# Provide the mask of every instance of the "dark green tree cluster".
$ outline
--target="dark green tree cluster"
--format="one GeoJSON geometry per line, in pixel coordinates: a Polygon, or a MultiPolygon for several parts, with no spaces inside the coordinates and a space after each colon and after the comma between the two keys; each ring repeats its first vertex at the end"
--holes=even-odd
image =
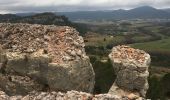
{"type": "Polygon", "coordinates": [[[68,26],[76,28],[80,33],[80,35],[81,35],[85,34],[87,30],[85,26],[86,25],[71,22],[66,16],[61,15],[57,15],[53,13],[47,12],[43,13],[41,13],[29,16],[23,16],[23,17],[12,14],[10,14],[0,15],[0,21],[1,23],[5,22],[6,24],[6,22],[11,23],[23,23],[36,24],[49,25],[53,25],[68,26]]]}
{"type": "Polygon", "coordinates": [[[169,100],[170,98],[170,73],[166,74],[162,77],[164,78],[159,79],[157,76],[153,76],[149,78],[149,88],[147,92],[147,98],[151,99],[152,100],[159,100],[157,99],[164,100],[169,100]]]}

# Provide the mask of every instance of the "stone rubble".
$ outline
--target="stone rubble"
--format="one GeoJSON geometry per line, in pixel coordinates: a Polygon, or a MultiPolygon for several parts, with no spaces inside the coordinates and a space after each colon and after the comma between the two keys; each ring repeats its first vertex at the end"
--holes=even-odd
{"type": "MultiPolygon", "coordinates": [[[[88,93],[75,91],[71,90],[73,91],[67,91],[66,93],[60,92],[35,92],[35,91],[28,94],[29,95],[23,96],[19,96],[21,95],[15,96],[9,96],[2,91],[0,91],[0,100],[133,100],[135,99],[130,99],[126,97],[122,97],[115,95],[107,94],[103,94],[93,95],[88,93]]],[[[145,100],[141,98],[137,99],[135,100],[145,100]]]]}
{"type": "Polygon", "coordinates": [[[149,75],[148,68],[151,62],[150,55],[145,52],[144,51],[132,48],[131,47],[122,45],[123,46],[117,46],[112,48],[112,52],[109,54],[109,58],[110,58],[115,72],[117,76],[115,81],[113,85],[109,91],[110,94],[129,95],[131,97],[145,97],[148,87],[148,83],[147,79],[149,75]]]}

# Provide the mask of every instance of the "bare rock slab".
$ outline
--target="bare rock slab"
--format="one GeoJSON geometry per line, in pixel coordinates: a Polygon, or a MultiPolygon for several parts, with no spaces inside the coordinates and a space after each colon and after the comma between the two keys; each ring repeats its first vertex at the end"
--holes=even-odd
{"type": "MultiPolygon", "coordinates": [[[[2,75],[7,74],[17,75],[25,77],[29,77],[30,79],[35,81],[41,85],[45,85],[47,87],[52,91],[63,91],[74,90],[88,92],[93,92],[95,75],[91,64],[88,56],[86,55],[84,47],[85,46],[83,38],[79,34],[75,29],[70,27],[64,26],[45,25],[17,24],[5,23],[1,23],[0,26],[0,64],[2,75]]],[[[26,92],[32,91],[31,89],[26,92]]],[[[1,88],[5,86],[0,87],[1,88]]]]}
{"type": "Polygon", "coordinates": [[[130,95],[130,93],[133,93],[139,96],[145,97],[148,87],[148,83],[147,79],[149,75],[148,68],[150,64],[151,61],[150,56],[149,54],[142,50],[135,49],[128,46],[121,45],[123,46],[117,46],[112,48],[112,52],[109,54],[109,58],[110,58],[113,65],[113,67],[117,76],[115,81],[112,87],[109,92],[109,93],[113,94],[117,93],[121,95],[130,95]]]}

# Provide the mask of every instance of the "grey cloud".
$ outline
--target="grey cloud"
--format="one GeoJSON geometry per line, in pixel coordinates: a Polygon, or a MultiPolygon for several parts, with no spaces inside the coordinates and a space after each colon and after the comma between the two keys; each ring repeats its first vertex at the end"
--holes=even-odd
{"type": "Polygon", "coordinates": [[[32,0],[0,0],[0,12],[13,12],[11,13],[20,12],[38,12],[55,11],[73,11],[98,10],[104,10],[121,9],[128,9],[140,6],[149,5],[154,7],[161,8],[170,7],[170,1],[168,0],[133,0],[135,1],[129,0],[61,0],[47,0],[49,1],[43,0],[36,0],[38,1],[32,0]]]}

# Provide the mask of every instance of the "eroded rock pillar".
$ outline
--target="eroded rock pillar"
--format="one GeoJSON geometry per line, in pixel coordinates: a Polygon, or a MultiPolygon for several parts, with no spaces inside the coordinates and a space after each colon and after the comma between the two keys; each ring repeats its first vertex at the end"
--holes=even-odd
{"type": "Polygon", "coordinates": [[[109,91],[110,94],[117,94],[123,96],[130,96],[134,97],[137,96],[141,97],[145,97],[148,88],[148,86],[149,88],[147,79],[149,75],[148,68],[150,64],[151,61],[150,56],[149,54],[142,50],[136,49],[134,49],[128,46],[124,46],[117,46],[112,48],[112,52],[109,54],[109,58],[110,58],[113,65],[114,70],[116,75],[117,75],[116,79],[113,85],[109,91]]]}

